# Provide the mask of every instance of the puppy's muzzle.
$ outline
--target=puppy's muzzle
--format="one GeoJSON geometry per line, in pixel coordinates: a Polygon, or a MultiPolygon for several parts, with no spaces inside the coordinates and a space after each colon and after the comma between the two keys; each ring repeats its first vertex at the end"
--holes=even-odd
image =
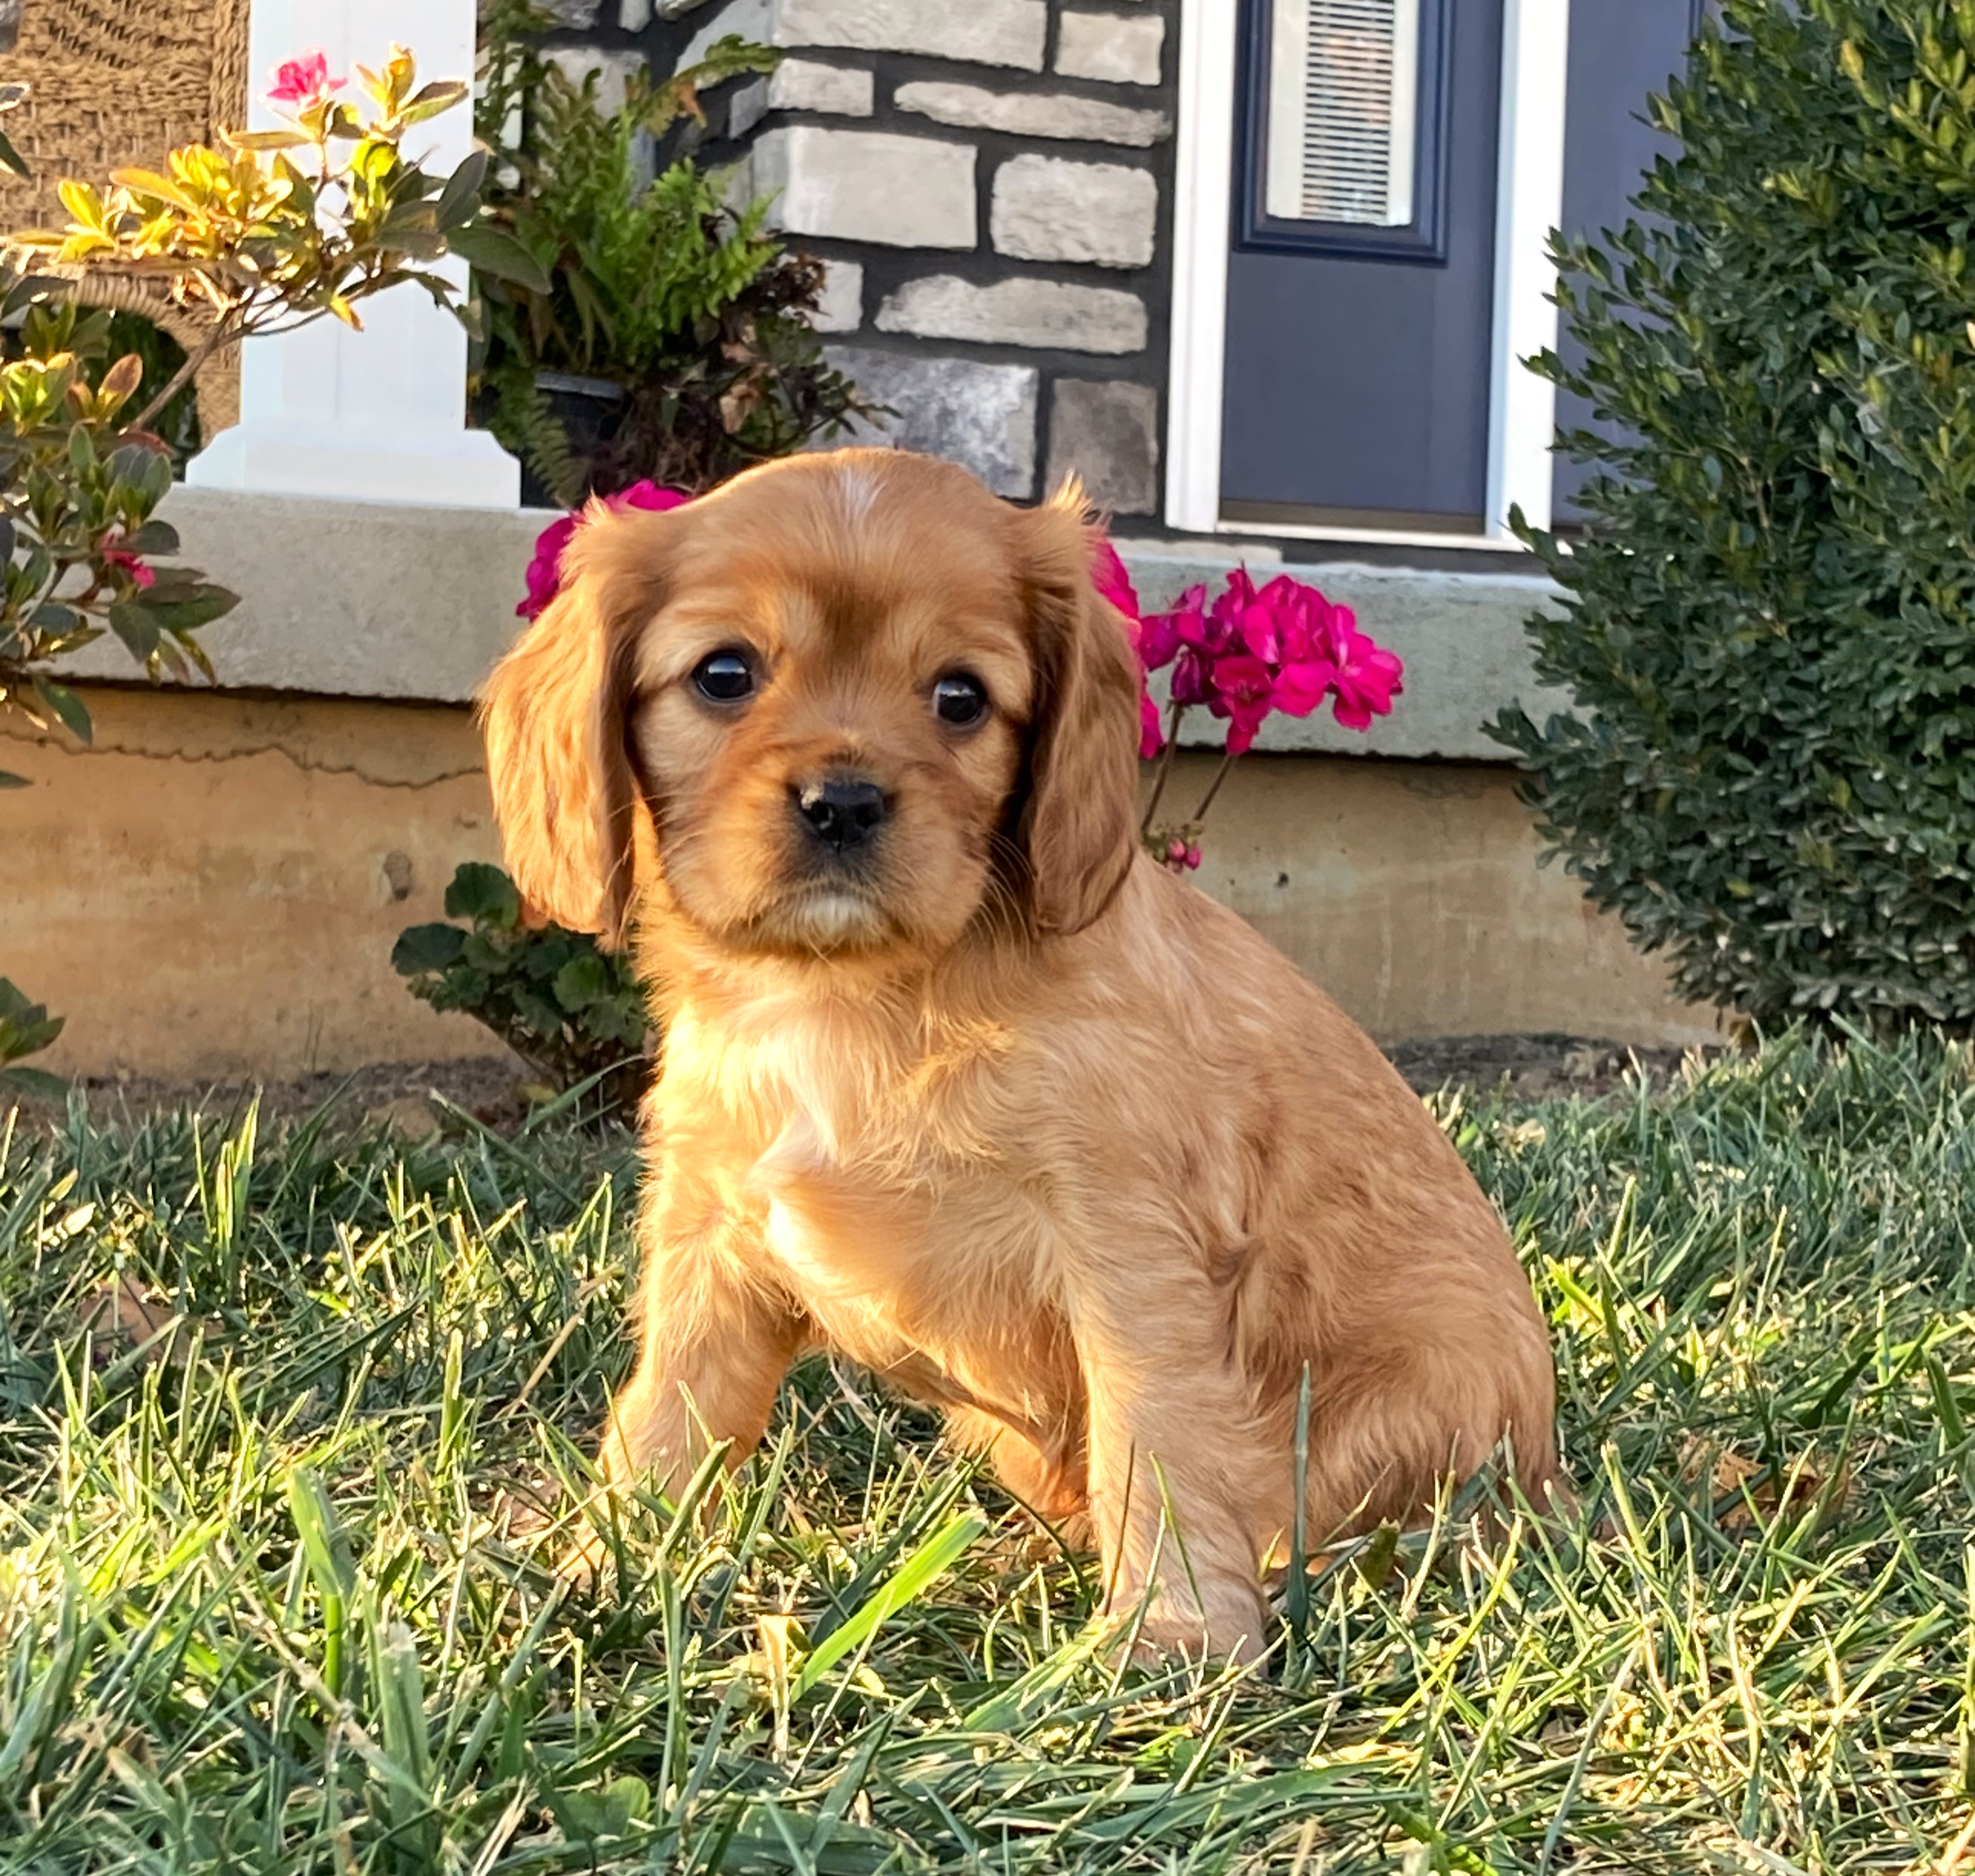
{"type": "Polygon", "coordinates": [[[882,788],[864,777],[838,774],[823,777],[794,787],[791,790],[797,815],[811,839],[826,853],[845,858],[872,844],[889,812],[890,803],[882,788]]]}

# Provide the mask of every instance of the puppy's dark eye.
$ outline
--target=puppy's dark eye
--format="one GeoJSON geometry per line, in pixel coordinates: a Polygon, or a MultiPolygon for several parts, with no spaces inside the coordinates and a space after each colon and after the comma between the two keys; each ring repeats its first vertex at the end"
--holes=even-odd
{"type": "Polygon", "coordinates": [[[742,701],[752,694],[756,686],[753,664],[745,652],[729,649],[713,652],[702,660],[691,672],[692,685],[707,700],[726,705],[742,701]]]}
{"type": "Polygon", "coordinates": [[[986,713],[989,702],[984,685],[971,674],[955,672],[940,678],[934,686],[932,697],[935,713],[943,722],[957,727],[968,727],[978,722],[986,713]]]}

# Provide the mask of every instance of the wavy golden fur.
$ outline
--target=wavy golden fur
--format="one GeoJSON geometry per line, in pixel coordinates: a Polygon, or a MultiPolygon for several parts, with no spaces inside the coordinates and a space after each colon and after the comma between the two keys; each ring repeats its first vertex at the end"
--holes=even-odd
{"type": "Polygon", "coordinates": [[[563,924],[630,938],[664,1023],[663,1072],[643,1111],[652,1164],[642,1211],[642,1356],[603,1438],[607,1477],[677,1483],[721,1440],[737,1463],[762,1437],[785,1368],[804,1347],[826,1344],[932,1405],[1030,1505],[1095,1539],[1114,1606],[1147,1602],[1152,1639],[1237,1653],[1264,1636],[1264,1574],[1290,1520],[1298,1384],[1311,1372],[1309,1526],[1319,1537],[1423,1512],[1444,1477],[1471,1471],[1508,1437],[1523,1488],[1538,1497],[1554,1480],[1552,1365],[1544,1328],[1497,1216],[1432,1120],[1363,1033],[1236,917],[1135,850],[1136,667],[1120,621],[1091,588],[1091,537],[1079,497],[1017,511],[950,465],[897,452],[845,451],[769,465],[676,512],[596,514],[568,549],[564,590],[493,675],[484,704],[491,769],[511,866],[525,897],[563,924]],[[986,694],[978,723],[943,721],[933,687],[958,672],[986,694]],[[876,823],[856,828],[814,803],[831,777],[861,787],[876,823]],[[744,659],[751,694],[725,702],[703,694],[709,656],[744,659]],[[1169,1506],[1185,1552],[1160,1533],[1169,1506]]]}

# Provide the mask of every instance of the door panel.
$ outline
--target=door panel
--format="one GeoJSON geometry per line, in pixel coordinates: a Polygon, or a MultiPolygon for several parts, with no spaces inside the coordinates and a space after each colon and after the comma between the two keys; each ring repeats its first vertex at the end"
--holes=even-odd
{"type": "MultiPolygon", "coordinates": [[[[1688,43],[1698,30],[1706,0],[1572,0],[1562,228],[1572,235],[1618,228],[1635,214],[1628,203],[1655,158],[1677,147],[1645,120],[1646,99],[1683,68],[1688,43]]],[[[1559,455],[1555,462],[1553,498],[1556,520],[1566,524],[1577,515],[1572,501],[1586,480],[1586,470],[1559,455]]],[[[1597,428],[1584,400],[1559,393],[1556,413],[1559,429],[1597,428]]],[[[1567,366],[1580,363],[1582,350],[1565,333],[1557,349],[1567,366]]]]}
{"type": "Polygon", "coordinates": [[[1244,71],[1228,288],[1221,482],[1223,514],[1234,520],[1480,531],[1487,488],[1502,0],[1244,0],[1244,71]]]}

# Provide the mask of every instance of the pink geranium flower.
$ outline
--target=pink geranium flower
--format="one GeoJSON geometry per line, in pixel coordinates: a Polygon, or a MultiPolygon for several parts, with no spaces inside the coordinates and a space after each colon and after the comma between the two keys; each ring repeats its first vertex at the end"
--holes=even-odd
{"type": "Polygon", "coordinates": [[[1218,600],[1214,610],[1207,609],[1205,586],[1196,586],[1184,593],[1172,612],[1162,616],[1162,629],[1170,634],[1173,672],[1171,685],[1172,702],[1183,708],[1211,702],[1215,693],[1213,672],[1216,659],[1234,648],[1234,632],[1218,600]]]}
{"type": "Polygon", "coordinates": [[[1099,537],[1093,552],[1093,583],[1099,596],[1120,613],[1135,627],[1141,619],[1139,600],[1126,568],[1109,540],[1099,537]]]}
{"type": "Polygon", "coordinates": [[[1249,653],[1237,652],[1217,659],[1211,668],[1211,693],[1207,701],[1211,714],[1230,723],[1225,746],[1228,756],[1245,754],[1273,705],[1274,676],[1266,662],[1249,653]]]}
{"type": "Polygon", "coordinates": [[[281,63],[276,69],[274,84],[266,94],[270,101],[305,107],[323,101],[331,93],[343,87],[347,80],[330,77],[326,54],[320,49],[312,49],[301,57],[281,63]]]}
{"type": "Polygon", "coordinates": [[[1373,715],[1389,715],[1393,696],[1402,692],[1403,664],[1398,657],[1356,629],[1355,614],[1346,606],[1329,607],[1336,720],[1343,727],[1361,730],[1369,728],[1373,715]]]}
{"type": "Polygon", "coordinates": [[[527,594],[514,609],[518,616],[531,622],[544,610],[560,590],[560,564],[564,550],[580,527],[596,512],[619,512],[629,509],[665,512],[684,504],[692,498],[681,491],[664,488],[649,481],[641,481],[598,503],[593,501],[583,510],[560,516],[539,534],[525,577],[527,594]]]}
{"type": "Polygon", "coordinates": [[[641,480],[618,493],[605,498],[605,508],[615,512],[629,508],[649,511],[667,511],[687,504],[692,498],[680,491],[663,488],[648,480],[641,480]]]}
{"type": "Polygon", "coordinates": [[[548,606],[559,590],[561,553],[575,532],[581,518],[576,512],[561,515],[537,536],[533,557],[525,573],[526,596],[515,609],[518,616],[531,621],[548,606]]]}
{"type": "MultiPolygon", "coordinates": [[[[1227,724],[1223,764],[1191,819],[1177,831],[1154,824],[1168,772],[1163,765],[1156,777],[1140,835],[1150,851],[1175,872],[1197,869],[1201,855],[1195,835],[1233,761],[1251,748],[1262,725],[1273,711],[1306,718],[1330,698],[1340,725],[1363,730],[1402,688],[1402,661],[1358,629],[1351,609],[1333,604],[1316,589],[1283,573],[1258,588],[1245,568],[1237,567],[1210,604],[1204,586],[1188,589],[1170,611],[1143,619],[1137,636],[1142,664],[1148,672],[1172,663],[1171,697],[1177,713],[1199,705],[1227,724]]],[[[1142,707],[1142,748],[1149,755],[1165,744],[1149,698],[1142,707]]]]}
{"type": "MultiPolygon", "coordinates": [[[[1142,664],[1148,672],[1162,669],[1172,662],[1180,649],[1181,640],[1174,613],[1148,615],[1141,619],[1137,643],[1142,664]]],[[[1195,588],[1194,593],[1204,593],[1204,589],[1195,588]]]]}
{"type": "Polygon", "coordinates": [[[1145,681],[1149,672],[1172,657],[1171,649],[1162,658],[1155,658],[1149,641],[1157,637],[1161,619],[1142,616],[1139,598],[1124,563],[1109,541],[1099,536],[1093,552],[1093,583],[1099,596],[1123,616],[1139,655],[1141,676],[1139,702],[1141,759],[1149,761],[1162,753],[1165,740],[1158,707],[1151,695],[1145,681]]]}

